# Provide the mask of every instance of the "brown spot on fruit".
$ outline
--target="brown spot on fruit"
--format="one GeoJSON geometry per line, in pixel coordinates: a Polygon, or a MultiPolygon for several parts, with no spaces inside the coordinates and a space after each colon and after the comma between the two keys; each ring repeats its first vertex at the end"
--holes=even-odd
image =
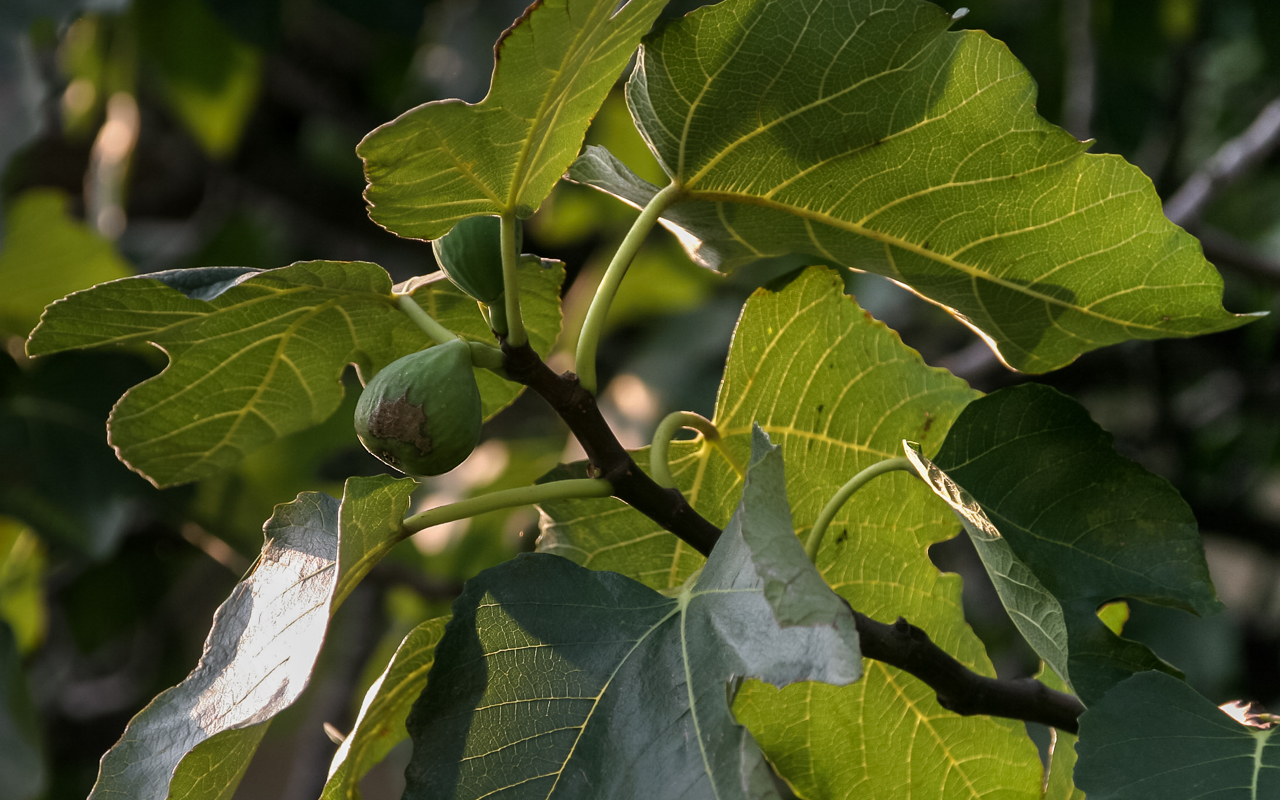
{"type": "Polygon", "coordinates": [[[422,408],[409,402],[406,395],[392,402],[384,402],[375,408],[368,422],[369,431],[372,435],[381,439],[390,439],[411,445],[424,456],[430,454],[433,449],[432,437],[423,432],[427,427],[427,417],[422,408]]]}

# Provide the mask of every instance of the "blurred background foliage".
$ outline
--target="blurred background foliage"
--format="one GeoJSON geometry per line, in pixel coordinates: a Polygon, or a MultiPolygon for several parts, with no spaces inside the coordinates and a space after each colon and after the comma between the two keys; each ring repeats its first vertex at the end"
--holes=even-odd
{"type": "MultiPolygon", "coordinates": [[[[149,697],[180,680],[196,663],[212,612],[254,559],[272,506],[308,489],[340,493],[343,479],[382,467],[359,448],[349,423],[358,381],[347,375],[348,403],[329,422],[252,454],[238,469],[197,484],[160,493],[119,463],[106,443],[104,419],[121,392],[164,367],[164,355],[145,347],[27,359],[22,344],[45,304],[73,290],[130,274],[211,264],[273,268],[309,258],[375,260],[400,280],[435,269],[428,244],[398,239],[366,219],[356,142],[370,129],[419,103],[449,97],[478,101],[487,89],[494,39],[523,10],[521,0],[17,0],[0,4],[0,443],[0,798],[83,798],[94,780],[98,759],[149,697]]],[[[1226,614],[1207,620],[1141,606],[1124,628],[1176,664],[1216,703],[1241,696],[1280,706],[1280,164],[1275,131],[1256,142],[1247,166],[1216,177],[1205,201],[1178,219],[1204,239],[1207,255],[1225,274],[1227,308],[1273,314],[1238,331],[1202,339],[1125,345],[1093,353],[1043,380],[1080,399],[1126,454],[1173,482],[1196,510],[1226,614]]],[[[1269,104],[1280,95],[1280,5],[1271,0],[973,0],[961,24],[1003,39],[1039,82],[1041,114],[1141,166],[1168,200],[1242,132],[1264,135],[1269,104]]],[[[461,580],[535,543],[535,512],[498,512],[424,532],[378,568],[341,611],[311,690],[275,724],[237,797],[315,798],[335,746],[323,732],[348,730],[363,694],[412,624],[445,611],[461,580]]],[[[760,262],[726,279],[693,266],[668,234],[659,232],[645,245],[617,301],[602,354],[603,405],[627,445],[641,446],[663,414],[680,408],[711,414],[732,328],[747,294],[807,262],[796,258],[760,262]]],[[[567,262],[566,327],[552,364],[565,369],[592,289],[635,212],[590,190],[565,184],[526,226],[526,249],[567,262]]],[[[423,507],[527,482],[580,452],[541,402],[524,396],[487,426],[484,444],[458,471],[424,482],[416,502],[423,507]]],[[[940,311],[874,276],[848,275],[849,290],[926,357],[987,391],[1026,379],[1002,369],[971,334],[940,311]]],[[[966,609],[1003,675],[1029,674],[1037,667],[996,601],[964,539],[933,547],[935,562],[966,575],[966,609]]],[[[619,84],[588,133],[652,181],[662,175],[631,124],[619,84]]],[[[364,782],[368,797],[396,797],[402,758],[393,757],[364,782]]],[[[673,2],[668,15],[683,14],[701,2],[673,2]]]]}

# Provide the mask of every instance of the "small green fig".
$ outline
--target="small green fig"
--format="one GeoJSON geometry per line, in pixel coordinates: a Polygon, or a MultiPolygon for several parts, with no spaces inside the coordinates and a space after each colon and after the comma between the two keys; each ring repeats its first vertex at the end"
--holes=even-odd
{"type": "Polygon", "coordinates": [[[478,443],[482,421],[481,398],[473,371],[470,350],[466,342],[456,339],[400,358],[377,373],[366,386],[357,404],[354,423],[358,437],[368,451],[392,467],[412,475],[438,475],[453,469],[471,453],[478,443]]]}
{"type": "MultiPolygon", "coordinates": [[[[494,216],[475,216],[463,219],[445,236],[432,242],[433,251],[441,268],[452,282],[476,300],[487,305],[493,305],[504,293],[501,245],[501,219],[494,216]]],[[[522,227],[517,219],[515,223],[516,252],[519,253],[522,243],[522,227]]]]}

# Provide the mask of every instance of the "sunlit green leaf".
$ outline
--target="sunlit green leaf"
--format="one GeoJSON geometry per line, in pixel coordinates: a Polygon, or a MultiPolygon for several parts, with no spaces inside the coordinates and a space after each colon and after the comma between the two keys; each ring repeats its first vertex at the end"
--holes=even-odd
{"type": "MultiPolygon", "coordinates": [[[[899,455],[904,437],[935,449],[956,415],[977,394],[947,372],[930,368],[892,332],[843,294],[843,279],[831,270],[809,269],[779,292],[760,290],[747,302],[734,336],[714,420],[727,446],[745,462],[752,420],[782,446],[795,528],[804,537],[824,504],[849,477],[876,462],[899,455]]],[[[939,707],[932,691],[911,676],[877,662],[868,662],[863,680],[845,689],[809,683],[780,690],[748,681],[734,708],[783,776],[805,797],[903,796],[926,791],[932,797],[1028,797],[1037,792],[1042,773],[1037,753],[1020,724],[984,717],[959,717],[939,707]]],[[[908,474],[894,473],[878,478],[849,501],[829,528],[817,564],[828,583],[862,612],[888,622],[903,614],[966,665],[986,675],[994,674],[982,647],[963,622],[958,577],[940,575],[927,556],[928,545],[952,537],[956,524],[944,505],[908,474]]],[[[610,499],[545,504],[542,547],[595,569],[617,570],[661,590],[678,585],[703,562],[696,552],[634,511],[610,499]]],[[[701,439],[672,445],[672,470],[682,491],[703,515],[719,526],[727,522],[741,479],[714,447],[701,439]]]]}
{"type": "Polygon", "coordinates": [[[533,4],[496,45],[494,74],[488,96],[475,106],[458,100],[435,101],[412,110],[370,133],[358,147],[369,183],[366,193],[372,220],[401,236],[428,239],[443,237],[459,219],[472,215],[513,213],[526,218],[538,208],[579,151],[589,123],[666,0],[632,0],[619,10],[617,0],[547,0],[533,4]]]}
{"type": "MultiPolygon", "coordinates": [[[[172,363],[162,374],[131,389],[114,408],[109,422],[111,442],[121,459],[157,485],[166,486],[205,477],[240,460],[244,454],[283,435],[320,423],[336,410],[342,399],[341,373],[353,361],[365,379],[390,362],[429,343],[425,335],[396,307],[390,279],[382,268],[370,263],[317,261],[262,272],[243,268],[209,268],[159,273],[105,284],[73,295],[50,306],[27,346],[32,355],[110,344],[151,342],[164,350],[172,363]]],[[[403,286],[439,322],[469,339],[494,341],[474,301],[438,275],[403,286]]],[[[521,264],[526,328],[535,349],[545,352],[559,331],[558,290],[564,271],[531,263],[521,264]]],[[[520,387],[484,370],[476,370],[487,418],[515,398],[520,387]]]]}
{"type": "Polygon", "coordinates": [[[111,245],[82,223],[72,220],[67,214],[68,197],[60,191],[49,189],[32,189],[18,196],[7,209],[7,229],[0,255],[0,279],[5,289],[0,295],[0,334],[26,335],[37,323],[44,306],[76,290],[130,275],[132,270],[111,245]]]}
{"type": "Polygon", "coordinates": [[[1091,800],[1193,800],[1210,797],[1226,800],[1261,800],[1280,796],[1280,726],[1261,728],[1241,724],[1180,680],[1158,672],[1145,672],[1133,676],[1114,687],[1082,716],[1075,781],[1091,800]]]}
{"type": "Polygon", "coordinates": [[[340,517],[340,544],[337,559],[339,579],[334,591],[334,605],[340,604],[356,586],[393,546],[401,541],[402,521],[408,514],[411,496],[418,484],[412,477],[396,478],[390,475],[380,475],[364,478],[351,478],[346,482],[340,517]]]}
{"type": "Polygon", "coordinates": [[[368,690],[355,725],[334,756],[321,800],[356,800],[360,798],[359,781],[370,768],[384,758],[394,746],[408,737],[405,721],[412,706],[427,683],[428,673],[434,662],[435,647],[444,633],[446,618],[438,618],[422,623],[407,635],[383,673],[368,690]]]}
{"type": "MultiPolygon", "coordinates": [[[[1088,350],[1125,340],[1194,335],[1236,327],[1252,319],[1223,311],[1221,278],[1204,259],[1196,240],[1166,220],[1150,180],[1117,156],[1086,155],[1087,146],[1036,114],[1036,84],[1003,44],[975,31],[948,33],[953,17],[925,1],[729,0],[691,13],[647,38],[627,90],[632,113],[666,172],[685,189],[689,202],[668,212],[670,224],[683,227],[692,256],[724,269],[763,256],[798,251],[887,276],[943,307],[988,338],[1007,365],[1039,373],[1063,366],[1088,350]]],[[[572,175],[639,205],[652,188],[596,153],[572,175]]]]}
{"type": "Polygon", "coordinates": [[[1046,386],[1026,384],[997,392],[967,405],[949,432],[927,479],[957,510],[1014,621],[1032,645],[1089,705],[1127,675],[1149,669],[1172,670],[1143,645],[1116,636],[1096,615],[1103,603],[1125,596],[1203,614],[1219,610],[1193,513],[1173,487],[1113,451],[1110,435],[1097,426],[1078,403],[1046,386]]]}
{"type": "Polygon", "coordinates": [[[702,571],[685,583],[677,597],[668,597],[615,573],[590,571],[546,554],[523,555],[468,582],[439,646],[427,689],[408,719],[416,749],[408,769],[406,798],[484,797],[515,787],[526,796],[553,798],[776,798],[765,759],[747,731],[735,722],[730,707],[743,676],[753,676],[779,686],[805,680],[847,685],[861,674],[855,623],[846,605],[820,580],[791,530],[781,455],[758,431],[741,503],[702,571]],[[771,590],[773,576],[790,575],[789,592],[771,590]]]}

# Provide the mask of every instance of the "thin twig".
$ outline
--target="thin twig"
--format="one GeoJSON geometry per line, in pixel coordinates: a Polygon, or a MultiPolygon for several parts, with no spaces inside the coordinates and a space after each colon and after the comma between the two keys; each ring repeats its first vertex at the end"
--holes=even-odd
{"type": "Polygon", "coordinates": [[[1174,223],[1184,227],[1192,226],[1198,221],[1205,208],[1218,192],[1233,183],[1271,154],[1280,142],[1280,97],[1268,104],[1243,133],[1227,142],[1192,175],[1165,203],[1165,214],[1174,223]]]}

